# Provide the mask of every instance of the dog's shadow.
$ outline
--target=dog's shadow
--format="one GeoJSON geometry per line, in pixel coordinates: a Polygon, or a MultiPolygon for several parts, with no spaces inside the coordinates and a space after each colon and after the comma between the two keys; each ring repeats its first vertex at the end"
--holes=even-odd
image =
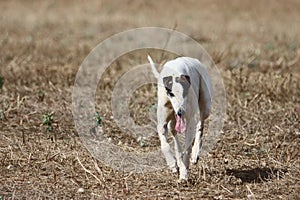
{"type": "Polygon", "coordinates": [[[248,169],[226,169],[226,174],[230,176],[233,176],[237,178],[241,179],[242,183],[258,183],[271,180],[271,179],[278,178],[283,178],[283,176],[286,171],[286,170],[281,169],[264,167],[262,168],[256,167],[258,168],[248,169]]]}

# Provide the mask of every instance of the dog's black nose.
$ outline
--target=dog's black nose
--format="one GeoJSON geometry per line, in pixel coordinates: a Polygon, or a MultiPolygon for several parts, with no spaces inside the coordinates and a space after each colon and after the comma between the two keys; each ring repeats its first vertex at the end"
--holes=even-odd
{"type": "Polygon", "coordinates": [[[177,113],[178,116],[181,117],[182,117],[182,116],[184,113],[185,112],[181,109],[179,109],[177,113]]]}

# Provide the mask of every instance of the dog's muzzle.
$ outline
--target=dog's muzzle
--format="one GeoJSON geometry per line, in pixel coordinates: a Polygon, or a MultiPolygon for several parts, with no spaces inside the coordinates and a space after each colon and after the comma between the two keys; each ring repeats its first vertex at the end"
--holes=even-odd
{"type": "Polygon", "coordinates": [[[175,130],[180,133],[184,133],[186,129],[186,125],[184,119],[183,120],[184,110],[180,108],[177,113],[176,116],[176,121],[175,130]]]}
{"type": "Polygon", "coordinates": [[[180,108],[177,113],[178,116],[181,117],[184,115],[184,110],[180,108]]]}

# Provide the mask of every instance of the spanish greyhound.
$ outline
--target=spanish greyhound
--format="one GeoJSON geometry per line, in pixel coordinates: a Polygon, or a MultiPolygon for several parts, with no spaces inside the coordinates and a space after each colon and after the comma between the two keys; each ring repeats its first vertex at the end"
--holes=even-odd
{"type": "Polygon", "coordinates": [[[188,174],[190,161],[195,164],[197,163],[202,143],[201,139],[202,139],[204,124],[204,120],[207,119],[210,113],[210,107],[212,99],[212,84],[208,73],[204,65],[199,60],[188,57],[179,57],[164,64],[160,74],[157,70],[151,57],[148,54],[148,59],[151,65],[152,71],[158,82],[158,87],[157,122],[157,129],[159,136],[161,145],[161,149],[165,157],[167,164],[174,173],[178,171],[179,167],[179,181],[188,180],[188,174]],[[171,132],[173,137],[174,142],[175,158],[173,155],[168,140],[168,132],[171,132]],[[184,134],[184,149],[182,149],[178,138],[178,134],[184,134]],[[199,108],[200,119],[196,124],[196,115],[199,108]]]}

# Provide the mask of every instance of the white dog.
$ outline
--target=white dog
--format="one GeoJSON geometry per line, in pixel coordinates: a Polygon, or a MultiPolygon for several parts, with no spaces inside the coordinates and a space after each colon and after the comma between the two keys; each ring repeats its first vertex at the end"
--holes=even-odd
{"type": "Polygon", "coordinates": [[[201,145],[201,140],[203,132],[204,120],[209,116],[212,97],[212,83],[207,71],[203,64],[201,64],[199,60],[187,57],[180,57],[174,60],[168,61],[163,67],[162,71],[159,74],[152,59],[148,54],[148,59],[151,65],[153,74],[154,74],[158,81],[158,94],[157,117],[158,122],[157,129],[161,144],[161,149],[165,157],[167,164],[173,172],[177,172],[179,166],[179,181],[188,179],[189,162],[196,164],[199,156],[201,145]],[[172,153],[169,144],[167,140],[169,131],[173,135],[175,150],[175,159],[172,153]],[[180,134],[185,134],[184,141],[185,145],[185,149],[182,149],[177,136],[178,132],[180,134]],[[196,127],[195,115],[199,108],[200,114],[200,119],[196,127]]]}

